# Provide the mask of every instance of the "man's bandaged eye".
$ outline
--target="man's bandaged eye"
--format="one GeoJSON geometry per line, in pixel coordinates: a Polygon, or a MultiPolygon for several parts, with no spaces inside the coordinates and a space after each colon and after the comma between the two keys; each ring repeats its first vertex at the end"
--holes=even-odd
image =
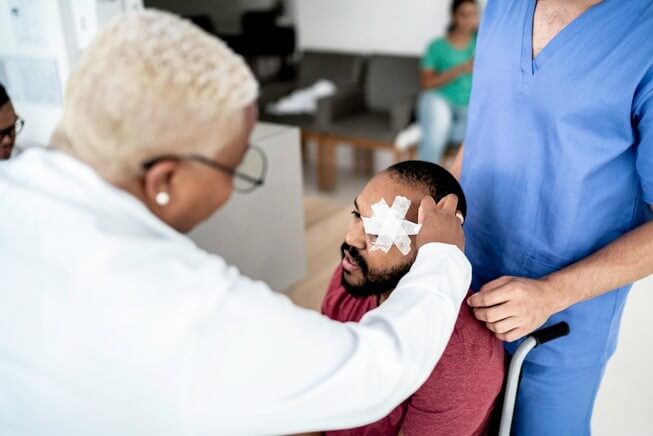
{"type": "Polygon", "coordinates": [[[406,255],[410,252],[411,244],[410,235],[417,235],[422,226],[404,219],[407,213],[411,203],[406,197],[401,196],[397,196],[394,200],[392,207],[388,206],[387,202],[383,199],[371,206],[372,210],[372,217],[362,217],[364,229],[367,235],[367,239],[371,246],[370,251],[380,250],[387,253],[393,245],[397,246],[401,253],[406,255]]]}

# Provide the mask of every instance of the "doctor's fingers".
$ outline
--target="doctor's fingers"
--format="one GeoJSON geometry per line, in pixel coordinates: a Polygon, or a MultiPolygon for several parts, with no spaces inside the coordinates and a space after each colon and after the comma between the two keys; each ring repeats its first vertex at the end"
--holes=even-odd
{"type": "Polygon", "coordinates": [[[431,214],[435,213],[437,206],[434,200],[431,196],[426,196],[421,200],[420,205],[418,209],[418,223],[421,224],[424,222],[426,214],[431,214]]]}
{"type": "MultiPolygon", "coordinates": [[[[436,205],[431,197],[425,197],[421,202],[420,207],[421,211],[420,216],[420,223],[423,226],[417,234],[416,243],[418,249],[430,242],[438,242],[457,246],[462,251],[464,251],[465,236],[460,222],[455,215],[455,211],[446,210],[442,207],[436,205]]],[[[455,196],[449,200],[450,208],[452,204],[458,201],[455,196]]]]}
{"type": "Polygon", "coordinates": [[[441,199],[438,203],[437,206],[445,211],[455,215],[457,209],[458,201],[458,197],[454,194],[449,194],[441,199]]]}

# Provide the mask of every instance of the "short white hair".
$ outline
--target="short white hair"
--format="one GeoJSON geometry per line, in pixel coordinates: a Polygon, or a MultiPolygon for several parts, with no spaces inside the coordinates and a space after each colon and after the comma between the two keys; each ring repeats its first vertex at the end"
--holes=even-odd
{"type": "Polygon", "coordinates": [[[256,100],[259,86],[246,63],[220,40],[173,14],[155,10],[144,10],[119,15],[103,28],[83,53],[79,62],[72,71],[66,86],[62,119],[53,136],[53,146],[64,149],[108,176],[119,177],[136,174],[144,160],[164,154],[200,153],[212,157],[231,139],[244,120],[244,108],[256,100]]]}

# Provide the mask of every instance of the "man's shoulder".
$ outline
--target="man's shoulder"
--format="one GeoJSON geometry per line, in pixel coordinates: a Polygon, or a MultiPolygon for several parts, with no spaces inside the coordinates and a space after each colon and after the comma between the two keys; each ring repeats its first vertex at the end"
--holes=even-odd
{"type": "Polygon", "coordinates": [[[496,405],[497,399],[502,389],[505,369],[503,345],[481,323],[477,321],[465,303],[463,303],[452,337],[436,367],[426,381],[409,400],[409,411],[403,423],[404,428],[415,434],[429,434],[435,428],[439,429],[438,434],[484,434],[496,405]]]}
{"type": "Polygon", "coordinates": [[[489,357],[497,353],[503,357],[503,344],[484,324],[475,317],[472,308],[464,301],[461,306],[456,324],[450,342],[451,347],[469,354],[469,359],[480,359],[489,357]]]}
{"type": "Polygon", "coordinates": [[[497,395],[501,388],[505,373],[505,354],[502,342],[495,337],[483,324],[475,318],[471,309],[467,304],[463,303],[450,340],[442,356],[434,370],[425,383],[418,391],[455,391],[460,398],[470,395],[478,395],[479,391],[486,391],[489,396],[497,395]]]}

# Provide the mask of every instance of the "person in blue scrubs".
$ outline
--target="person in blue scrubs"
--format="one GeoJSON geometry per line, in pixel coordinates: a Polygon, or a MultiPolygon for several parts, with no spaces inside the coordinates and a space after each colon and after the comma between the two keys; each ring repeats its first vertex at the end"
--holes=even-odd
{"type": "Polygon", "coordinates": [[[571,327],[571,335],[535,349],[527,358],[518,395],[513,428],[516,435],[589,435],[593,404],[607,361],[615,351],[620,322],[630,283],[653,273],[653,110],[653,1],[635,0],[489,0],[478,35],[467,137],[452,171],[459,173],[470,206],[466,224],[467,254],[474,267],[473,288],[481,290],[469,299],[477,318],[505,342],[507,351],[512,354],[524,336],[541,327],[565,320],[571,327]]]}

